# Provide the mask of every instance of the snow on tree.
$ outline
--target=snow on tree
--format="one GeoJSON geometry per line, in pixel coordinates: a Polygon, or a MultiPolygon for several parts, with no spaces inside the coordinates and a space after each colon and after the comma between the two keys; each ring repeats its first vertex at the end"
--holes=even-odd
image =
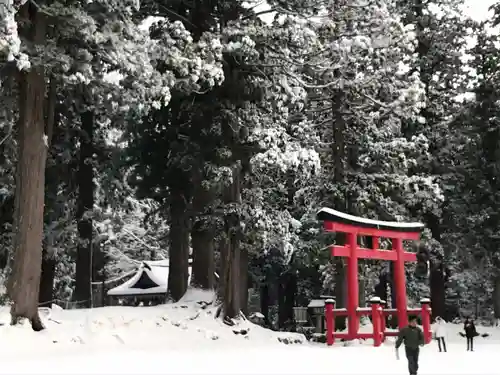
{"type": "MultiPolygon", "coordinates": [[[[14,163],[18,162],[16,117],[38,116],[36,147],[25,147],[23,152],[48,152],[45,170],[44,212],[33,216],[43,220],[43,239],[29,257],[37,260],[43,249],[40,304],[56,298],[90,301],[90,285],[123,275],[143,259],[171,258],[170,295],[179,299],[187,288],[187,258],[193,248],[193,279],[198,287],[213,288],[218,274],[224,317],[233,317],[246,310],[248,269],[264,301],[270,302],[272,284],[279,284],[279,325],[282,329],[293,314],[291,294],[300,305],[316,294],[342,291],[342,260],[331,262],[325,245],[343,240],[323,233],[315,216],[318,207],[329,206],[357,215],[384,220],[421,220],[429,226],[419,247],[419,265],[408,268],[409,299],[416,300],[430,290],[434,310],[459,306],[468,311],[500,301],[496,233],[496,85],[497,40],[462,15],[460,0],[380,0],[269,0],[264,8],[255,1],[171,2],[99,0],[81,3],[70,1],[29,2],[34,26],[34,14],[46,14],[50,31],[35,50],[25,37],[26,23],[15,23],[25,15],[24,1],[5,1],[0,4],[0,54],[5,69],[0,94],[0,223],[1,265],[6,275],[11,265],[4,265],[12,251],[15,202],[14,163]],[[18,87],[35,84],[45,103],[17,103],[18,87]],[[477,47],[464,58],[466,44],[469,37],[477,38],[477,47]],[[469,102],[456,99],[467,90],[475,90],[469,102]],[[19,69],[23,80],[16,81],[19,69]]],[[[360,277],[366,295],[388,271],[382,262],[364,261],[360,277]]],[[[30,283],[27,316],[37,323],[35,308],[36,283],[30,283]]],[[[17,263],[17,274],[37,276],[17,263]]],[[[269,322],[271,313],[262,311],[269,322]]]]}
{"type": "Polygon", "coordinates": [[[497,160],[498,136],[498,98],[496,94],[499,82],[497,64],[499,53],[496,36],[489,33],[488,29],[498,23],[498,7],[492,22],[474,27],[476,43],[471,50],[468,65],[475,73],[471,83],[474,95],[472,100],[463,107],[459,116],[454,119],[453,126],[455,141],[448,151],[453,162],[449,168],[451,177],[445,182],[454,184],[456,191],[450,194],[461,196],[452,200],[449,209],[455,220],[450,224],[447,237],[454,250],[449,252],[451,273],[448,292],[451,296],[448,303],[454,307],[486,313],[485,304],[492,306],[495,317],[500,316],[500,278],[498,272],[499,259],[497,227],[498,187],[497,160]]]}
{"type": "Polygon", "coordinates": [[[456,235],[463,237],[460,230],[456,233],[457,225],[461,219],[457,220],[462,214],[456,210],[460,200],[464,199],[464,192],[456,186],[461,185],[460,168],[456,168],[456,152],[462,148],[462,143],[465,139],[462,131],[455,124],[455,117],[462,112],[462,105],[457,98],[472,87],[466,53],[467,44],[475,28],[473,22],[463,14],[463,2],[458,0],[432,1],[406,0],[397,2],[398,7],[403,14],[405,24],[414,25],[417,43],[413,57],[409,64],[409,72],[419,71],[426,95],[426,106],[421,111],[422,122],[408,121],[404,124],[404,133],[408,138],[422,133],[428,140],[429,162],[419,164],[414,169],[415,173],[429,173],[435,176],[435,181],[440,187],[446,199],[433,210],[424,210],[424,221],[431,231],[433,239],[441,243],[442,251],[433,251],[430,255],[430,277],[432,308],[439,315],[444,314],[445,284],[450,272],[454,267],[454,249],[457,243],[456,235]]]}
{"type": "MultiPolygon", "coordinates": [[[[194,85],[203,80],[211,86],[221,79],[221,69],[217,67],[217,45],[209,46],[198,44],[195,49],[191,48],[189,36],[176,23],[167,31],[172,33],[180,49],[167,45],[168,39],[153,40],[147,32],[143,32],[133,17],[133,10],[137,5],[136,1],[129,2],[99,1],[83,4],[66,3],[54,1],[40,7],[29,2],[19,11],[31,18],[37,31],[34,41],[42,47],[29,49],[30,43],[26,43],[26,51],[30,57],[31,68],[28,73],[22,73],[28,87],[34,87],[34,79],[38,80],[38,91],[45,91],[44,75],[50,78],[50,84],[64,85],[66,92],[72,92],[67,97],[79,98],[71,104],[80,119],[83,127],[88,139],[85,153],[81,147],[81,164],[88,170],[86,188],[80,183],[80,191],[87,191],[86,204],[78,206],[78,216],[90,218],[80,221],[78,226],[86,224],[86,237],[92,237],[90,213],[85,212],[92,209],[92,166],[85,155],[92,156],[94,124],[98,123],[99,110],[113,111],[114,121],[128,114],[134,101],[139,104],[132,107],[137,113],[160,100],[165,106],[170,100],[170,89],[186,75],[190,75],[190,83],[194,85]],[[168,60],[173,68],[186,64],[189,68],[178,77],[171,71],[158,66],[158,58],[168,60]],[[109,75],[112,71],[121,74],[121,85],[109,84],[109,75]],[[46,34],[44,30],[47,23],[57,23],[57,32],[46,34]],[[183,37],[186,42],[182,45],[178,43],[183,37]],[[213,47],[215,54],[208,50],[213,47]]],[[[38,184],[41,190],[36,194],[27,190],[29,181],[22,179],[27,173],[19,175],[18,186],[24,186],[19,192],[39,200],[30,203],[29,199],[20,198],[19,202],[25,205],[18,209],[18,217],[30,217],[37,222],[29,225],[36,233],[23,232],[24,221],[20,221],[18,246],[26,243],[33,253],[30,257],[32,266],[29,270],[23,257],[26,251],[18,250],[13,265],[11,296],[14,300],[13,310],[13,323],[17,316],[31,318],[34,329],[41,329],[35,306],[38,299],[38,285],[39,273],[35,270],[43,247],[36,241],[41,241],[43,208],[43,183],[38,184]],[[28,210],[38,209],[38,215],[22,212],[23,207],[28,210]],[[29,294],[29,300],[21,300],[19,296],[29,294]],[[29,273],[31,283],[22,282],[29,273]],[[19,288],[27,289],[20,293],[19,288]]],[[[21,140],[20,167],[24,165],[27,170],[35,165],[27,164],[25,156],[34,151],[43,153],[33,159],[42,162],[38,167],[38,174],[42,182],[44,178],[46,148],[49,144],[47,135],[43,135],[43,103],[33,102],[39,113],[30,108],[29,100],[38,96],[34,94],[20,108],[21,119],[28,113],[37,116],[41,133],[38,148],[21,140]]],[[[85,238],[85,250],[80,252],[88,254],[91,250],[89,238],[85,238]]],[[[88,269],[83,262],[77,262],[80,268],[88,269]]],[[[87,289],[89,283],[83,280],[87,289]]]]}

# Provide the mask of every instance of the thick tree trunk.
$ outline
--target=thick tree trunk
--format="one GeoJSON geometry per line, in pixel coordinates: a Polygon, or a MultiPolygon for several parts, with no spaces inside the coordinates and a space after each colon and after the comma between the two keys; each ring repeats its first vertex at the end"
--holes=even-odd
{"type": "Polygon", "coordinates": [[[170,187],[170,216],[171,220],[170,231],[169,267],[168,284],[168,294],[171,299],[178,302],[184,295],[188,288],[189,270],[189,219],[187,211],[188,200],[184,193],[182,171],[178,171],[179,177],[170,187]]]}
{"type": "Polygon", "coordinates": [[[297,281],[297,274],[294,270],[290,272],[286,291],[287,312],[290,320],[293,322],[295,317],[294,316],[294,307],[295,305],[298,286],[297,281]]]}
{"type": "MultiPolygon", "coordinates": [[[[430,287],[430,294],[432,314],[434,318],[438,316],[444,317],[445,313],[445,300],[446,296],[445,273],[445,266],[443,258],[435,254],[431,254],[430,271],[429,281],[430,287]]],[[[434,239],[440,242],[441,240],[441,227],[439,218],[431,214],[427,218],[427,224],[431,232],[434,239]]]]}
{"type": "Polygon", "coordinates": [[[287,321],[286,310],[286,282],[285,275],[281,275],[278,279],[278,330],[285,330],[287,321]]]}
{"type": "Polygon", "coordinates": [[[294,313],[293,309],[295,300],[296,286],[296,281],[295,274],[289,271],[285,273],[280,277],[279,284],[279,295],[278,318],[278,323],[279,329],[290,329],[294,319],[294,313]]]}
{"type": "Polygon", "coordinates": [[[77,179],[79,189],[77,215],[79,240],[78,241],[76,261],[75,284],[75,289],[73,299],[79,307],[91,308],[92,304],[92,276],[93,270],[92,259],[93,255],[92,240],[93,236],[92,223],[92,217],[91,213],[93,209],[94,199],[93,166],[93,145],[94,117],[92,112],[87,110],[81,114],[82,134],[80,141],[80,159],[77,179]]]}
{"type": "Polygon", "coordinates": [[[226,217],[225,222],[225,239],[221,241],[221,256],[224,262],[223,271],[224,279],[221,285],[222,289],[224,318],[234,318],[238,317],[241,309],[240,267],[240,255],[239,242],[235,234],[232,233],[234,229],[236,221],[235,217],[226,217]]]}
{"type": "Polygon", "coordinates": [[[445,313],[445,274],[442,262],[436,265],[432,263],[430,265],[430,294],[432,314],[434,318],[438,316],[444,317],[445,313]]]}
{"type": "MultiPolygon", "coordinates": [[[[342,111],[342,107],[343,93],[338,89],[332,97],[332,135],[333,139],[332,146],[332,152],[334,163],[334,167],[333,182],[339,187],[345,184],[345,160],[346,156],[345,139],[346,123],[342,111]]],[[[346,299],[346,275],[344,262],[342,258],[338,257],[333,260],[335,267],[335,294],[337,307],[345,307],[346,299]]],[[[335,209],[342,210],[342,206],[346,205],[344,197],[335,197],[334,202],[335,209]]],[[[342,233],[337,233],[335,239],[337,244],[341,245],[345,244],[346,236],[342,233]]]]}
{"type": "Polygon", "coordinates": [[[193,225],[193,228],[191,234],[193,254],[192,271],[192,286],[208,290],[214,289],[215,283],[214,239],[214,235],[213,231],[207,228],[203,228],[203,223],[198,222],[193,225]]]}
{"type": "MultiPolygon", "coordinates": [[[[19,73],[19,157],[16,175],[16,206],[14,252],[14,259],[8,287],[9,295],[13,302],[11,308],[11,324],[16,324],[20,319],[25,318],[29,319],[34,330],[40,330],[45,329],[38,313],[38,304],[42,257],[45,170],[47,151],[45,135],[44,107],[45,101],[45,83],[43,67],[32,67],[29,72],[24,71],[19,73]]],[[[20,16],[25,16],[31,23],[31,32],[33,42],[38,45],[43,45],[45,41],[46,24],[44,15],[26,4],[20,12],[20,16]]]]}
{"type": "Polygon", "coordinates": [[[248,315],[248,301],[249,295],[248,291],[250,286],[249,283],[249,257],[248,250],[241,248],[240,251],[240,282],[241,292],[240,290],[241,296],[241,310],[243,314],[248,315]]]}
{"type": "Polygon", "coordinates": [[[106,296],[106,269],[107,257],[103,247],[95,243],[95,239],[93,242],[94,244],[92,250],[92,263],[93,267],[92,274],[93,295],[93,307],[99,307],[106,306],[107,299],[106,296]]]}
{"type": "Polygon", "coordinates": [[[270,301],[269,285],[265,282],[261,285],[260,292],[260,308],[261,312],[264,317],[264,326],[269,328],[271,324],[270,323],[269,315],[270,301]]]}
{"type": "MultiPolygon", "coordinates": [[[[222,269],[222,281],[220,284],[220,294],[222,297],[224,318],[234,318],[238,316],[243,306],[241,293],[242,289],[241,284],[241,269],[242,263],[241,259],[240,238],[241,234],[240,219],[238,212],[233,208],[228,208],[224,220],[224,237],[221,242],[220,249],[222,269]]],[[[240,171],[239,167],[233,167],[233,180],[230,186],[226,187],[224,193],[224,203],[228,205],[236,203],[240,203],[241,197],[240,190],[241,186],[240,177],[240,171]]]]}
{"type": "Polygon", "coordinates": [[[197,172],[193,177],[194,190],[193,203],[193,209],[197,215],[191,233],[192,246],[193,252],[192,275],[192,285],[199,288],[209,290],[213,289],[215,285],[214,233],[213,225],[210,218],[204,215],[207,208],[213,201],[213,192],[203,186],[203,178],[201,170],[197,168],[197,172]]]}
{"type": "Polygon", "coordinates": [[[494,313],[494,317],[497,321],[500,320],[500,273],[499,273],[495,276],[494,280],[493,301],[494,313]]]}
{"type": "MultiPolygon", "coordinates": [[[[40,284],[39,297],[39,305],[42,307],[51,307],[52,303],[56,265],[56,260],[52,250],[53,246],[53,238],[51,233],[45,232],[45,242],[43,247],[40,284]]],[[[56,123],[57,81],[51,76],[46,108],[46,118],[45,131],[47,138],[47,145],[49,151],[52,145],[56,123]]],[[[46,192],[45,199],[48,200],[50,196],[57,196],[59,186],[60,178],[59,174],[55,172],[56,168],[46,167],[45,184],[46,192]]],[[[50,222],[53,220],[50,216],[51,210],[45,213],[46,221],[50,222]]],[[[50,158],[49,152],[46,159],[50,158]]],[[[50,205],[51,201],[45,203],[50,205]]]]}

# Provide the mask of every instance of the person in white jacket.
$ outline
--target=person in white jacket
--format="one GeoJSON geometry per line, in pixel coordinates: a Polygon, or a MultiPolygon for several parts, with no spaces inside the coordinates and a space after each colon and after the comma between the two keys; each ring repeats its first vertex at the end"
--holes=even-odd
{"type": "Polygon", "coordinates": [[[445,351],[443,352],[447,352],[445,340],[446,330],[446,326],[445,328],[446,322],[442,318],[438,316],[436,319],[435,324],[435,337],[438,343],[439,351],[440,352],[445,351]]]}

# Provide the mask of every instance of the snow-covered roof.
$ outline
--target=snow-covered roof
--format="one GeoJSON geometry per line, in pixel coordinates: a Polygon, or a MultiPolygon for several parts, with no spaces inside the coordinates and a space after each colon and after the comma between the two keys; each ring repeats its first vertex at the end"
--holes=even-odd
{"type": "MultiPolygon", "coordinates": [[[[168,258],[163,260],[151,261],[144,261],[133,276],[122,284],[109,290],[106,294],[111,296],[134,295],[165,294],[168,288],[169,264],[168,258]],[[136,287],[137,284],[142,277],[148,277],[152,282],[151,284],[156,286],[145,288],[136,287]]],[[[188,284],[190,283],[191,275],[191,266],[188,267],[188,284]]]]}
{"type": "Polygon", "coordinates": [[[413,231],[420,231],[424,229],[425,225],[421,223],[417,222],[412,222],[408,223],[398,222],[382,221],[364,218],[359,217],[345,213],[329,208],[324,207],[320,210],[317,215],[318,219],[326,221],[330,221],[345,222],[346,224],[357,225],[361,225],[371,227],[375,227],[379,229],[393,229],[413,231]]]}
{"type": "Polygon", "coordinates": [[[162,260],[148,261],[143,261],[142,263],[150,266],[157,267],[169,267],[169,259],[160,259],[162,260]]]}
{"type": "Polygon", "coordinates": [[[321,308],[325,307],[325,300],[323,299],[312,299],[308,305],[307,307],[310,308],[321,308]]]}

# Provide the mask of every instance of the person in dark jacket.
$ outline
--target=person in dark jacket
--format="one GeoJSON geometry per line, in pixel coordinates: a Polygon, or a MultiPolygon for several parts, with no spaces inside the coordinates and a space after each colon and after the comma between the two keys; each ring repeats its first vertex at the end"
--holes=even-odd
{"type": "Polygon", "coordinates": [[[467,342],[467,351],[474,351],[473,347],[473,343],[474,337],[478,336],[476,329],[473,319],[467,318],[466,319],[464,323],[464,329],[467,342]]]}
{"type": "Polygon", "coordinates": [[[419,359],[419,355],[420,347],[424,345],[424,337],[423,332],[417,325],[417,318],[413,315],[409,320],[409,325],[400,331],[396,342],[396,351],[404,342],[406,356],[408,361],[408,369],[410,375],[416,375],[419,367],[418,363],[419,359]]]}

